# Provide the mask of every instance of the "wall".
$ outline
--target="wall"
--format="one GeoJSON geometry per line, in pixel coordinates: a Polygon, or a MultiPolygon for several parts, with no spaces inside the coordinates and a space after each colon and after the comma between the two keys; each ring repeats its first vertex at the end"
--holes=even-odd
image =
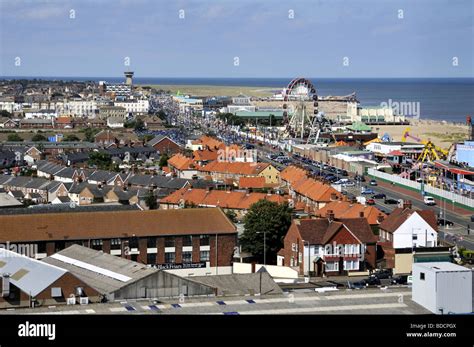
{"type": "Polygon", "coordinates": [[[399,254],[395,254],[395,267],[393,270],[394,275],[397,274],[408,274],[412,272],[413,257],[413,253],[401,253],[399,254]]]}
{"type": "Polygon", "coordinates": [[[466,313],[472,313],[473,309],[472,302],[472,272],[441,272],[437,273],[436,289],[437,305],[437,314],[442,307],[444,314],[451,312],[459,314],[466,313]]]}
{"type": "Polygon", "coordinates": [[[398,248],[427,247],[434,247],[437,239],[437,231],[432,228],[418,213],[414,213],[393,233],[393,248],[397,249],[398,248]],[[412,238],[415,234],[417,236],[417,240],[413,240],[412,238]],[[425,241],[432,242],[428,246],[425,241]]]}
{"type": "Polygon", "coordinates": [[[427,271],[427,269],[416,264],[413,264],[413,275],[412,296],[412,300],[434,313],[436,313],[436,282],[435,273],[431,271],[427,271]],[[420,273],[425,273],[425,280],[420,280],[420,273]]]}

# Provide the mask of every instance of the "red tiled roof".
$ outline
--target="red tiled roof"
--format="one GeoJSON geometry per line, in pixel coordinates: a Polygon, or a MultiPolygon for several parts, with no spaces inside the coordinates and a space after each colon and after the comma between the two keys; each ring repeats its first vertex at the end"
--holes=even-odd
{"type": "Polygon", "coordinates": [[[264,188],[265,186],[265,178],[263,177],[240,177],[239,182],[239,188],[264,188]]]}
{"type": "Polygon", "coordinates": [[[375,207],[373,206],[365,206],[361,204],[357,203],[353,204],[347,201],[333,201],[328,203],[322,208],[315,211],[314,215],[321,217],[326,217],[328,212],[328,211],[332,211],[336,219],[343,218],[360,218],[361,212],[368,221],[370,225],[377,225],[380,217],[386,218],[387,216],[375,207]]]}

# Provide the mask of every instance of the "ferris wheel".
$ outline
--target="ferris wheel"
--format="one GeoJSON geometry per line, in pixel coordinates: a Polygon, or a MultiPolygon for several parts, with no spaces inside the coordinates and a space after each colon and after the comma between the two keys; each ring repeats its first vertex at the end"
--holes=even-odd
{"type": "Polygon", "coordinates": [[[314,86],[311,81],[305,78],[294,78],[288,85],[284,91],[283,104],[284,113],[283,111],[284,121],[286,125],[285,134],[286,137],[298,137],[303,138],[308,136],[313,123],[313,120],[318,113],[318,97],[314,86]],[[313,107],[314,109],[312,113],[307,110],[307,102],[313,102],[313,107]]]}

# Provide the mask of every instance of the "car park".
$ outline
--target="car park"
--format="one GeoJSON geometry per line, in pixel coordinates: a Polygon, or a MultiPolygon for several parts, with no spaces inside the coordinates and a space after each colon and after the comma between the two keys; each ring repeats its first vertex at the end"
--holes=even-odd
{"type": "Polygon", "coordinates": [[[345,187],[353,187],[355,186],[355,182],[351,181],[348,181],[342,185],[345,187]]]}
{"type": "Polygon", "coordinates": [[[379,280],[382,279],[388,279],[392,278],[392,271],[387,269],[382,269],[384,270],[381,270],[374,272],[371,276],[378,278],[379,280]]]}
{"type": "Polygon", "coordinates": [[[408,275],[401,275],[399,276],[393,277],[391,280],[391,284],[407,284],[408,282],[408,275]]]}
{"type": "Polygon", "coordinates": [[[347,171],[346,170],[342,170],[342,175],[344,176],[348,176],[349,175],[347,171]]]}
{"type": "Polygon", "coordinates": [[[372,186],[377,186],[377,181],[375,179],[371,179],[373,180],[370,180],[369,184],[372,186]]]}
{"type": "Polygon", "coordinates": [[[373,198],[369,198],[367,199],[366,200],[366,204],[369,205],[375,205],[375,200],[373,198]]]}
{"type": "Polygon", "coordinates": [[[349,282],[348,280],[348,288],[351,289],[358,289],[356,290],[362,289],[367,287],[367,285],[365,281],[363,280],[361,281],[353,282],[349,282]]]}
{"type": "Polygon", "coordinates": [[[365,195],[368,194],[375,194],[374,190],[370,188],[364,187],[361,192],[361,194],[365,195]]]}

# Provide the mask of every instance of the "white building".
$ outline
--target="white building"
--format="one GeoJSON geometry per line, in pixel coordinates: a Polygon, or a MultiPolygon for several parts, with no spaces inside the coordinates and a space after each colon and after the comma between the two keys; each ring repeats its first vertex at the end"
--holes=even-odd
{"type": "Polygon", "coordinates": [[[42,109],[31,109],[29,110],[25,110],[24,117],[26,119],[55,119],[58,117],[58,113],[54,110],[42,109]]]}
{"type": "Polygon", "coordinates": [[[462,266],[447,262],[427,262],[413,264],[413,275],[412,300],[424,307],[435,314],[468,314],[473,312],[472,299],[472,270],[462,266]]]}
{"type": "Polygon", "coordinates": [[[22,105],[14,102],[12,101],[0,101],[0,110],[3,110],[7,111],[11,113],[15,112],[23,110],[22,109],[22,105]]]}
{"type": "Polygon", "coordinates": [[[145,99],[138,99],[140,100],[126,101],[115,101],[113,105],[125,108],[126,112],[129,114],[140,115],[147,114],[149,110],[149,101],[145,99]]]}
{"type": "Polygon", "coordinates": [[[96,100],[75,100],[66,102],[60,106],[58,112],[62,114],[66,114],[74,116],[89,116],[94,115],[98,107],[96,100]]]}
{"type": "Polygon", "coordinates": [[[411,207],[396,208],[380,225],[380,239],[391,242],[394,249],[412,248],[421,247],[437,247],[437,240],[438,236],[437,227],[437,220],[434,211],[430,210],[424,210],[420,211],[411,209],[411,207]]]}
{"type": "Polygon", "coordinates": [[[370,151],[379,154],[386,155],[394,151],[400,151],[405,154],[420,154],[426,146],[421,143],[397,142],[373,142],[368,144],[365,148],[370,151]]]}

